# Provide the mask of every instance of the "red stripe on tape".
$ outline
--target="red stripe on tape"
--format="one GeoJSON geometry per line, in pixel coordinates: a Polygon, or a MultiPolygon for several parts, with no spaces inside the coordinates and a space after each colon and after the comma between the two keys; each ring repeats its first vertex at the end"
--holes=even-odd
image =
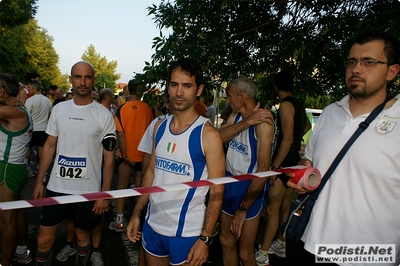
{"type": "Polygon", "coordinates": [[[259,178],[258,176],[250,174],[246,174],[242,175],[232,176],[233,179],[236,179],[240,181],[244,180],[248,180],[252,179],[259,178]]]}
{"type": "Polygon", "coordinates": [[[34,206],[45,206],[58,204],[60,203],[53,198],[49,197],[49,198],[31,199],[29,199],[25,200],[34,206]]]}
{"type": "Polygon", "coordinates": [[[215,184],[207,180],[199,180],[199,181],[183,182],[183,184],[185,184],[193,188],[199,187],[206,186],[214,185],[215,184]]]}
{"type": "Polygon", "coordinates": [[[109,194],[105,192],[97,192],[93,193],[83,194],[81,195],[90,201],[102,199],[112,199],[113,197],[109,194]]]}
{"type": "Polygon", "coordinates": [[[166,192],[166,190],[160,187],[153,186],[151,187],[141,187],[133,189],[140,193],[143,194],[148,194],[155,193],[166,192]]]}

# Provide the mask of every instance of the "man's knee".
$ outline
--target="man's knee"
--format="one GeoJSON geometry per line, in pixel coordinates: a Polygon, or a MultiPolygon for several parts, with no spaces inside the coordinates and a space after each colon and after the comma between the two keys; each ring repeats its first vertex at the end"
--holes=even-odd
{"type": "Polygon", "coordinates": [[[87,246],[90,242],[90,232],[88,231],[83,230],[79,228],[76,228],[75,232],[76,236],[76,240],[78,245],[81,246],[87,246]]]}
{"type": "Polygon", "coordinates": [[[40,231],[37,240],[37,244],[42,253],[44,251],[50,250],[55,240],[56,236],[57,235],[46,233],[42,233],[40,231]]]}
{"type": "Polygon", "coordinates": [[[233,235],[229,232],[223,232],[223,230],[221,230],[219,236],[220,243],[223,248],[236,248],[236,242],[233,235]]]}
{"type": "Polygon", "coordinates": [[[239,253],[239,259],[242,261],[248,261],[252,259],[253,257],[254,259],[254,248],[249,248],[245,247],[247,248],[240,248],[239,253]]]}

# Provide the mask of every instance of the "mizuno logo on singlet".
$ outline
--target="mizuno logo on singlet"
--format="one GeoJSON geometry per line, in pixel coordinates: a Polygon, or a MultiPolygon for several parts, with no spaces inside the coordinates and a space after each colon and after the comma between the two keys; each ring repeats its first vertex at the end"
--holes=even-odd
{"type": "Polygon", "coordinates": [[[183,163],[175,161],[160,157],[156,157],[156,164],[155,166],[157,169],[172,173],[179,175],[189,175],[189,173],[190,165],[183,163]]]}
{"type": "Polygon", "coordinates": [[[58,160],[58,164],[61,165],[65,166],[82,167],[86,167],[86,159],[84,158],[72,158],[60,155],[58,160]]]}
{"type": "Polygon", "coordinates": [[[241,143],[240,143],[234,139],[232,139],[229,144],[229,148],[230,148],[237,151],[238,152],[245,155],[248,155],[248,146],[241,143]]]}

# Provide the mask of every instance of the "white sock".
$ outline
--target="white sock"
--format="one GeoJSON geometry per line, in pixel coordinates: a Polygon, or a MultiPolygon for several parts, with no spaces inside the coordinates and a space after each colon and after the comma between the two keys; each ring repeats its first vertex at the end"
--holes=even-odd
{"type": "Polygon", "coordinates": [[[123,218],[123,214],[117,214],[117,222],[122,222],[123,218]]]}
{"type": "Polygon", "coordinates": [[[22,254],[26,252],[27,250],[27,245],[23,246],[17,245],[17,247],[15,251],[17,254],[22,254]]]}
{"type": "Polygon", "coordinates": [[[285,246],[285,241],[283,241],[278,238],[277,240],[278,242],[279,243],[283,246],[285,246]]]}

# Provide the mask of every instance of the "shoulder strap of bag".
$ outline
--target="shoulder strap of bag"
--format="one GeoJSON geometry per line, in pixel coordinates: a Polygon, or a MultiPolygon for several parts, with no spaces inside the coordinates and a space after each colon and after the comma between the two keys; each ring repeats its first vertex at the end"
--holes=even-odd
{"type": "Polygon", "coordinates": [[[310,196],[317,200],[319,194],[342,159],[351,146],[354,142],[369,125],[377,116],[383,109],[385,104],[393,97],[387,96],[384,102],[377,106],[364,121],[359,124],[359,126],[355,132],[346,143],[338,154],[325,174],[322,179],[320,186],[311,193],[310,196]]]}

